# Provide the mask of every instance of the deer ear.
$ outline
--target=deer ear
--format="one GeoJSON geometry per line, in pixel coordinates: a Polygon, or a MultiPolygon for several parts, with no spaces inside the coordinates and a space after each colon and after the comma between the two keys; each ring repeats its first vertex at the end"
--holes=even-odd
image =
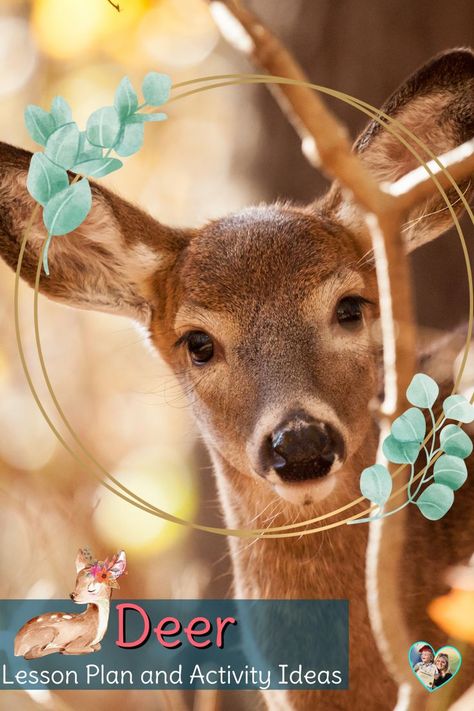
{"type": "MultiPolygon", "coordinates": [[[[87,218],[79,228],[65,236],[53,237],[48,254],[51,276],[41,275],[40,291],[52,299],[81,308],[97,310],[132,317],[147,326],[151,314],[153,295],[159,272],[162,279],[188,241],[189,232],[165,227],[139,209],[105,189],[94,184],[92,188],[92,208],[87,218]]],[[[16,269],[22,237],[36,204],[26,190],[26,179],[31,153],[0,143],[0,254],[12,268],[16,269]]],[[[34,285],[36,270],[46,232],[42,221],[41,210],[37,210],[37,216],[32,225],[23,261],[21,275],[30,285],[34,285]]]]}
{"type": "Polygon", "coordinates": [[[92,560],[92,556],[88,549],[79,549],[76,558],[75,563],[76,569],[76,573],[78,573],[86,567],[91,564],[92,560]]]}
{"type": "MultiPolygon", "coordinates": [[[[474,53],[466,48],[444,53],[436,57],[410,76],[382,107],[382,111],[407,128],[437,156],[446,152],[474,136],[474,53]]],[[[354,149],[379,182],[393,182],[420,165],[402,142],[376,121],[371,121],[355,143],[354,149]]],[[[408,252],[441,235],[452,225],[452,218],[443,200],[439,196],[420,206],[409,215],[403,229],[408,252]]],[[[343,196],[338,185],[334,183],[326,199],[326,205],[337,219],[356,231],[361,228],[361,216],[343,196]]],[[[405,134],[401,134],[408,144],[418,152],[426,162],[431,159],[416,143],[405,134]]],[[[471,180],[467,180],[461,187],[468,198],[471,191],[471,180]]],[[[448,193],[452,202],[458,201],[458,212],[462,211],[457,193],[448,193]]]]}
{"type": "Polygon", "coordinates": [[[116,579],[121,576],[125,572],[126,566],[126,554],[123,550],[118,553],[115,561],[113,565],[110,569],[110,573],[114,579],[116,579]]]}

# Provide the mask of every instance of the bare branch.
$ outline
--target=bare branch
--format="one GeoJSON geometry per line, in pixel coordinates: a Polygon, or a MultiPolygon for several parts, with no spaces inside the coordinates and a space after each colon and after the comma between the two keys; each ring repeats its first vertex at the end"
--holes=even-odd
{"type": "MultiPolygon", "coordinates": [[[[399,409],[398,393],[408,385],[414,361],[414,331],[412,325],[410,283],[400,228],[403,207],[396,197],[381,188],[357,155],[353,154],[346,129],[325,105],[321,97],[309,87],[279,84],[275,87],[286,100],[285,111],[305,141],[312,140],[319,166],[339,182],[353,197],[355,203],[367,213],[367,225],[372,241],[381,298],[381,320],[384,339],[385,377],[385,400],[382,406],[383,414],[393,416],[399,409]],[[395,340],[396,324],[400,336],[395,340]],[[397,293],[396,301],[391,298],[391,293],[397,293]]],[[[272,74],[304,82],[308,80],[303,70],[291,54],[260,20],[237,0],[210,0],[210,5],[221,29],[230,41],[251,56],[254,62],[272,74]]],[[[365,251],[368,245],[364,243],[365,233],[357,236],[365,251]]]]}
{"type": "MultiPolygon", "coordinates": [[[[272,90],[286,116],[295,128],[302,141],[303,151],[313,164],[321,168],[332,178],[336,177],[352,193],[359,204],[369,212],[380,213],[390,209],[391,201],[380,190],[374,178],[351,151],[351,142],[345,127],[325,105],[318,93],[307,87],[288,84],[272,85],[272,90]]],[[[211,10],[224,37],[235,47],[251,57],[254,64],[273,75],[304,82],[310,81],[299,64],[276,36],[265,27],[256,16],[236,0],[209,0],[211,10]]]]}
{"type": "MultiPolygon", "coordinates": [[[[409,270],[400,227],[410,208],[434,196],[438,189],[425,167],[418,168],[391,185],[379,186],[357,155],[353,154],[346,129],[325,105],[319,94],[308,87],[288,84],[273,84],[272,90],[282,110],[301,138],[304,152],[311,162],[339,181],[343,188],[351,194],[354,202],[365,214],[365,222],[372,241],[378,283],[383,340],[385,397],[381,406],[379,421],[382,440],[389,431],[392,420],[401,413],[403,398],[399,396],[408,386],[415,368],[415,332],[409,270]]],[[[400,662],[411,642],[396,592],[402,558],[407,513],[405,508],[393,517],[371,523],[367,560],[367,580],[371,621],[381,653],[399,681],[409,684],[416,697],[418,691],[405,664],[400,662]]],[[[308,83],[308,78],[293,56],[259,19],[238,0],[209,0],[211,10],[222,33],[231,44],[251,58],[254,64],[273,75],[308,83]]],[[[472,175],[474,168],[474,139],[443,155],[438,159],[456,181],[472,175]]],[[[452,187],[449,178],[434,159],[427,166],[443,188],[452,187]]],[[[379,446],[377,461],[387,464],[379,446]]],[[[364,234],[357,238],[363,244],[364,234]]],[[[405,473],[405,484],[409,476],[405,473]]]]}
{"type": "MultiPolygon", "coordinates": [[[[386,188],[387,192],[396,198],[400,209],[406,212],[418,204],[436,195],[438,189],[430,174],[423,165],[407,174],[386,188]]],[[[452,187],[450,179],[444,172],[439,163],[447,170],[452,178],[457,182],[467,178],[474,174],[474,139],[471,139],[426,164],[432,175],[436,177],[439,183],[444,189],[452,187]]]]}
{"type": "MultiPolygon", "coordinates": [[[[275,87],[280,105],[302,139],[304,147],[312,146],[313,163],[322,168],[352,194],[354,201],[366,214],[366,223],[373,245],[380,300],[380,308],[383,339],[385,396],[381,409],[380,430],[387,434],[392,419],[402,412],[400,393],[407,388],[414,371],[415,349],[415,332],[413,324],[411,286],[400,228],[405,206],[399,197],[380,187],[356,154],[352,154],[347,130],[327,108],[319,95],[308,87],[281,84],[275,87]]],[[[369,548],[367,579],[372,597],[371,622],[377,634],[381,652],[398,679],[413,686],[412,679],[400,661],[411,640],[394,593],[402,554],[406,510],[371,527],[372,542],[369,548]]],[[[211,9],[225,37],[251,57],[256,64],[273,75],[307,82],[306,74],[289,52],[273,34],[237,0],[210,0],[211,9]]],[[[360,234],[359,239],[365,251],[364,236],[360,234]]],[[[378,461],[386,462],[379,450],[378,461]]]]}

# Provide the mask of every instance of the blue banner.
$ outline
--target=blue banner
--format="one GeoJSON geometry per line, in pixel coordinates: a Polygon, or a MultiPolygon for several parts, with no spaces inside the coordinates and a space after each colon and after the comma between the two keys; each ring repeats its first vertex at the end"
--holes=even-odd
{"type": "Polygon", "coordinates": [[[341,600],[112,600],[105,624],[105,635],[97,651],[78,654],[81,645],[80,630],[84,618],[76,618],[77,612],[84,613],[84,608],[64,600],[1,600],[0,605],[0,689],[183,689],[280,689],[344,690],[348,688],[348,601],[341,600]],[[30,659],[14,655],[16,634],[24,627],[16,642],[19,655],[46,654],[38,658],[30,659]],[[59,638],[63,640],[61,653],[56,652],[59,638]],[[24,626],[33,617],[36,621],[24,626]],[[64,643],[69,638],[77,641],[64,643]]]}

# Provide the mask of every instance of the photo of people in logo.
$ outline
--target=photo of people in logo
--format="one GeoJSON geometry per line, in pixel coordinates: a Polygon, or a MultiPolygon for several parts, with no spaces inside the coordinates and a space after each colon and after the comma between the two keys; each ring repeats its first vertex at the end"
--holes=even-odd
{"type": "Polygon", "coordinates": [[[457,672],[461,663],[461,656],[458,650],[451,646],[447,646],[440,648],[436,653],[430,645],[424,642],[420,642],[413,645],[410,650],[410,662],[413,671],[420,681],[428,690],[433,691],[447,683],[457,672]]]}

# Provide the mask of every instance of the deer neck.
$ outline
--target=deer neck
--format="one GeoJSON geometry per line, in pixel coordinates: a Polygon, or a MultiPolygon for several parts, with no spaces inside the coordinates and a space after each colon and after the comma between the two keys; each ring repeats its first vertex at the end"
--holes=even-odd
{"type": "MultiPolygon", "coordinates": [[[[235,596],[246,598],[349,598],[361,607],[361,614],[366,615],[364,569],[369,527],[365,525],[344,525],[310,535],[276,539],[229,538],[234,572],[235,596]]],[[[351,472],[346,472],[345,481],[350,480],[350,484],[335,487],[335,491],[317,507],[311,506],[298,509],[284,502],[274,494],[266,482],[239,473],[215,452],[211,452],[227,526],[231,528],[265,528],[285,525],[313,518],[343,505],[360,496],[359,475],[367,458],[363,453],[353,459],[351,472]]],[[[318,526],[333,522],[333,518],[313,525],[318,526]]],[[[360,506],[352,510],[348,514],[362,510],[360,506]]]]}
{"type": "Polygon", "coordinates": [[[88,604],[85,616],[92,618],[94,623],[95,633],[94,639],[92,640],[91,644],[96,644],[102,640],[107,630],[110,610],[110,599],[105,599],[101,600],[97,600],[96,602],[88,604]]]}

